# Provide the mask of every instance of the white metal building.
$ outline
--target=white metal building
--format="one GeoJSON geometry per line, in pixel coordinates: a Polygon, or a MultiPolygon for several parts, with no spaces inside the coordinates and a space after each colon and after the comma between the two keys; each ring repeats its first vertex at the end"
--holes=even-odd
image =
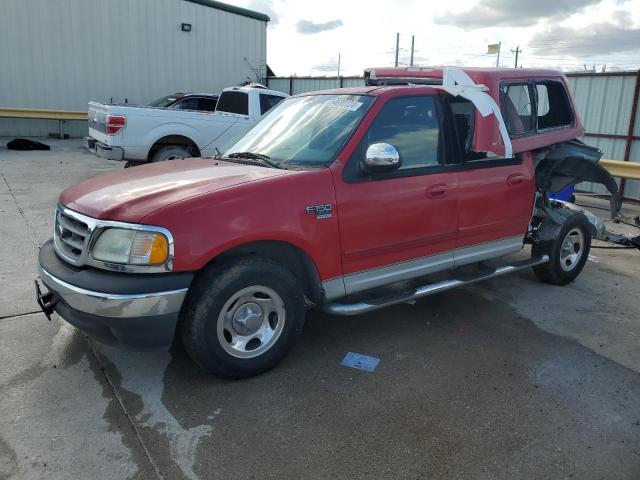
{"type": "MultiPolygon", "coordinates": [[[[0,10],[0,108],[24,108],[87,111],[87,101],[145,103],[174,92],[194,92],[213,93],[246,80],[261,81],[266,77],[266,28],[269,17],[260,13],[209,0],[2,0],[0,10]]],[[[45,135],[57,131],[57,121],[0,119],[0,135],[45,135]]],[[[75,122],[64,130],[76,135],[86,135],[86,123],[75,122]]]]}

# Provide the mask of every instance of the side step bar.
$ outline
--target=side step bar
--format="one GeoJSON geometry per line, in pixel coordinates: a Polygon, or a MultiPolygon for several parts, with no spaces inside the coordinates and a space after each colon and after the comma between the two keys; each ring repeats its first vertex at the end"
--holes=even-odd
{"type": "Polygon", "coordinates": [[[382,297],[354,303],[329,303],[323,306],[323,310],[328,313],[336,315],[348,316],[362,314],[389,306],[402,303],[410,302],[423,297],[453,288],[496,277],[519,270],[532,267],[549,261],[548,255],[541,255],[522,261],[481,272],[476,275],[461,279],[456,278],[426,285],[416,288],[412,291],[407,292],[391,297],[382,297]]]}

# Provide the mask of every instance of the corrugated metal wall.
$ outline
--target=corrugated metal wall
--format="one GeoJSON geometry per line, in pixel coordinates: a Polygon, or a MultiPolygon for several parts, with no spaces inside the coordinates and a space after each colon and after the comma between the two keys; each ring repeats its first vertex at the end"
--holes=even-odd
{"type": "MultiPolygon", "coordinates": [[[[603,135],[613,135],[617,138],[596,137],[587,135],[582,139],[588,144],[595,146],[603,151],[603,158],[623,160],[625,151],[636,81],[636,72],[613,72],[598,74],[568,74],[568,80],[582,121],[588,134],[603,135]]],[[[309,91],[335,88],[337,81],[336,77],[270,77],[267,84],[275,90],[295,94],[309,91]],[[292,85],[292,92],[288,91],[292,85]]],[[[625,197],[640,198],[640,181],[627,180],[625,188],[625,197]]],[[[343,77],[343,87],[352,87],[365,85],[362,77],[343,77]]],[[[629,161],[640,162],[640,140],[633,140],[629,161]]],[[[606,189],[598,184],[583,183],[578,186],[579,189],[598,193],[606,193],[606,189]]],[[[640,137],[640,112],[636,117],[633,136],[640,137]]]]}
{"type": "MultiPolygon", "coordinates": [[[[573,94],[579,114],[587,134],[583,139],[587,144],[595,146],[603,152],[603,158],[618,160],[624,160],[626,146],[637,75],[635,72],[614,72],[610,74],[573,74],[568,75],[569,84],[573,94]],[[592,134],[599,136],[588,136],[592,134]]],[[[640,198],[640,182],[632,180],[626,180],[625,197],[640,198]]],[[[629,161],[640,162],[640,140],[632,140],[632,144],[629,161]]],[[[598,184],[581,183],[579,189],[597,193],[606,193],[606,189],[598,184]]],[[[636,116],[634,129],[636,137],[640,135],[640,117],[636,116]]]]}
{"type": "MultiPolygon", "coordinates": [[[[267,80],[267,86],[271,89],[292,95],[313,91],[337,88],[341,85],[338,77],[269,77],[267,80]]],[[[363,77],[341,77],[343,88],[357,87],[365,85],[363,77]]]]}
{"type": "MultiPolygon", "coordinates": [[[[266,75],[266,22],[213,8],[181,0],[2,0],[0,20],[0,107],[46,108],[85,111],[88,101],[144,103],[167,94],[179,91],[215,92],[248,79],[255,80],[266,75]],[[182,22],[192,24],[192,32],[181,32],[182,22]]],[[[57,131],[57,123],[28,120],[20,121],[0,119],[0,135],[42,135],[57,131]]]]}

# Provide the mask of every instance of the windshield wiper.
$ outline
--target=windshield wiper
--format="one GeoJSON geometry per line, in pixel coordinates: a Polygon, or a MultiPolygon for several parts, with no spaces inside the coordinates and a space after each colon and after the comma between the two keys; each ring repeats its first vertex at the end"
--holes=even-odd
{"type": "Polygon", "coordinates": [[[274,168],[282,168],[279,163],[272,161],[269,156],[257,153],[251,152],[235,152],[226,156],[225,158],[232,159],[244,159],[252,161],[259,165],[266,166],[274,168]]]}

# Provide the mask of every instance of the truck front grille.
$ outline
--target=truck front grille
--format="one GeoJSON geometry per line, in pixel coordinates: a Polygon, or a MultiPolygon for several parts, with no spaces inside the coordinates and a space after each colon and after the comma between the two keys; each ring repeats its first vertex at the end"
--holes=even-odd
{"type": "Polygon", "coordinates": [[[71,212],[58,208],[55,215],[54,242],[56,250],[63,258],[73,264],[78,265],[83,264],[92,230],[88,224],[75,216],[71,212]]]}

